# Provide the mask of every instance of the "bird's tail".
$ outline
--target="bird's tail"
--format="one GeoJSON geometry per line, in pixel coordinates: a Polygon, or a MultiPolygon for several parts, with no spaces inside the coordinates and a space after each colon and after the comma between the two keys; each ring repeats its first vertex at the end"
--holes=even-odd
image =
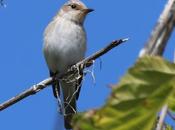
{"type": "Polygon", "coordinates": [[[76,112],[76,92],[75,88],[76,90],[76,85],[74,83],[76,82],[72,82],[60,81],[60,85],[61,85],[63,91],[64,103],[64,118],[65,128],[68,129],[72,129],[71,121],[72,121],[73,116],[76,112]]]}

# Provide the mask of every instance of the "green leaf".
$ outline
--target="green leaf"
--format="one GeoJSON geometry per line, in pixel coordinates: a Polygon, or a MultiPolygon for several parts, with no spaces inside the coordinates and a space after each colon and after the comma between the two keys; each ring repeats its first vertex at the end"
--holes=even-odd
{"type": "Polygon", "coordinates": [[[119,84],[114,87],[111,95],[106,103],[101,109],[95,110],[90,114],[88,113],[79,115],[74,122],[74,130],[151,130],[155,126],[156,116],[159,111],[163,105],[168,104],[171,109],[175,110],[175,103],[174,105],[175,97],[175,64],[166,61],[159,57],[151,57],[147,56],[138,60],[134,67],[128,70],[127,74],[122,78],[119,84]]]}

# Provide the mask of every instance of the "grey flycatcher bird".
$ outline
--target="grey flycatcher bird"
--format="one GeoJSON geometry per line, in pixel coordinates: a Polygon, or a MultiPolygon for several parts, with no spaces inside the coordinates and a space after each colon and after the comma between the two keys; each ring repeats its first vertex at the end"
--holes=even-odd
{"type": "MultiPolygon", "coordinates": [[[[84,21],[87,14],[93,11],[93,9],[91,9],[87,8],[85,4],[79,0],[70,0],[64,4],[61,8],[57,14],[45,29],[44,38],[44,43],[43,50],[46,62],[50,71],[51,76],[55,75],[59,76],[67,71],[68,68],[84,58],[86,50],[86,34],[85,30],[83,26],[84,21]]],[[[76,100],[78,99],[79,95],[82,77],[77,80],[74,80],[74,82],[67,82],[63,80],[59,80],[55,83],[52,85],[53,89],[54,95],[57,99],[60,93],[60,90],[62,90],[64,99],[64,114],[65,128],[68,129],[72,129],[71,122],[72,117],[76,111],[76,100]],[[78,93],[74,94],[76,90],[77,92],[78,93]]]]}

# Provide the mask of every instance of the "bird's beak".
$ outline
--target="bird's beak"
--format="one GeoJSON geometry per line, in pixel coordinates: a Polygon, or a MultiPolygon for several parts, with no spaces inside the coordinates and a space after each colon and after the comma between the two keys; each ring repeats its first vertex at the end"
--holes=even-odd
{"type": "Polygon", "coordinates": [[[86,15],[87,14],[94,11],[94,9],[83,9],[83,11],[86,15]]]}

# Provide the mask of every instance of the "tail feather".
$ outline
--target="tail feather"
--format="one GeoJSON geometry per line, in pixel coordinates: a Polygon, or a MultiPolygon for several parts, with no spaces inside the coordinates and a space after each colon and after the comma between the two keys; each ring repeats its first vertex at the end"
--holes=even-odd
{"type": "Polygon", "coordinates": [[[74,83],[67,83],[64,81],[60,81],[61,86],[63,91],[64,101],[64,116],[65,128],[67,129],[71,129],[72,127],[71,123],[73,116],[76,112],[76,95],[75,91],[76,87],[74,83]]]}
{"type": "MultiPolygon", "coordinates": [[[[64,106],[58,106],[64,109],[63,116],[64,114],[64,124],[66,129],[72,129],[72,123],[71,125],[72,119],[73,117],[76,112],[76,100],[78,99],[81,88],[82,77],[77,81],[73,82],[67,82],[63,80],[58,80],[52,85],[53,91],[53,95],[54,93],[55,98],[60,98],[57,96],[60,96],[60,88],[61,86],[63,93],[63,95],[64,99],[63,97],[64,103],[63,101],[64,106]]],[[[54,76],[55,74],[51,72],[50,71],[50,76],[54,76]]],[[[82,74],[80,75],[82,76],[82,74]]]]}

